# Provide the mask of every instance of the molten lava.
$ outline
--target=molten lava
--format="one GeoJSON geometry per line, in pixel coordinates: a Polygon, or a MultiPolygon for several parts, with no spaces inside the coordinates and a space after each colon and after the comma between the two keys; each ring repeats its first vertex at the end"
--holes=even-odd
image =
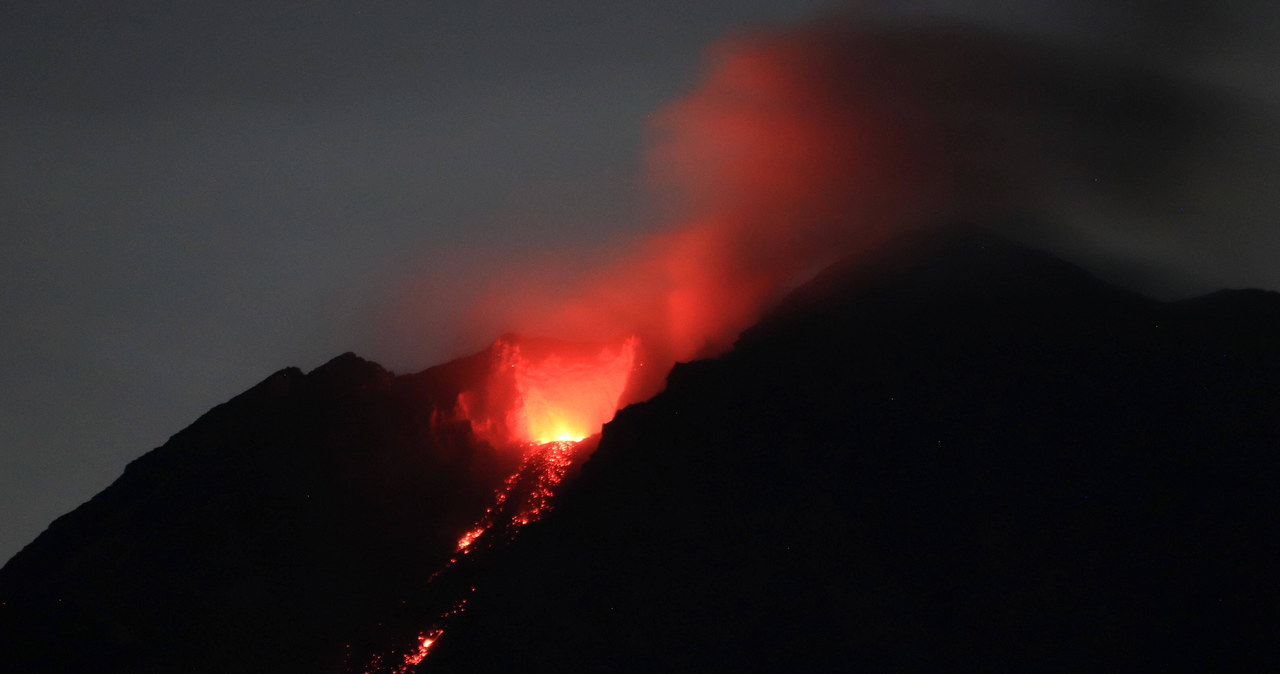
{"type": "Polygon", "coordinates": [[[556,490],[568,471],[580,457],[581,441],[557,441],[543,444],[530,444],[525,447],[520,467],[505,480],[503,487],[496,492],[493,505],[487,508],[481,519],[458,539],[456,552],[469,555],[478,539],[492,531],[503,540],[511,540],[524,525],[540,520],[549,509],[556,490]]]}
{"type": "Polygon", "coordinates": [[[504,350],[504,365],[513,377],[519,403],[510,413],[508,423],[515,434],[532,443],[577,442],[599,431],[602,425],[612,417],[634,366],[637,340],[633,336],[615,347],[607,347],[588,358],[551,354],[538,361],[531,360],[517,345],[504,350]]]}
{"type": "MultiPolygon", "coordinates": [[[[460,599],[447,611],[440,616],[439,623],[418,634],[413,647],[397,659],[387,663],[388,655],[375,655],[363,674],[376,674],[384,672],[388,674],[412,674],[429,654],[432,648],[446,631],[442,625],[449,619],[464,611],[467,603],[467,599],[460,599]]],[[[473,593],[476,588],[469,588],[473,593]]]]}
{"type": "Polygon", "coordinates": [[[458,397],[458,416],[470,421],[477,435],[498,447],[519,447],[559,442],[577,442],[600,431],[603,424],[611,419],[637,365],[638,339],[633,336],[605,345],[576,343],[505,336],[496,341],[492,348],[493,367],[481,390],[466,391],[458,397]]]}
{"type": "MultiPolygon", "coordinates": [[[[633,336],[608,344],[587,344],[506,336],[497,340],[489,351],[490,370],[477,387],[460,393],[457,400],[456,417],[470,423],[475,434],[502,452],[519,451],[520,462],[494,494],[493,502],[457,541],[453,558],[427,580],[431,583],[458,564],[475,563],[476,553],[511,541],[525,525],[540,520],[549,510],[558,488],[571,468],[583,458],[592,443],[588,439],[613,417],[638,365],[639,340],[633,336]]],[[[388,654],[374,656],[364,674],[409,674],[415,671],[443,635],[450,618],[462,611],[467,601],[459,600],[428,628],[419,632],[412,646],[397,658],[388,654]]]]}
{"type": "Polygon", "coordinates": [[[501,448],[519,447],[521,459],[519,466],[506,480],[479,521],[459,538],[455,551],[468,554],[477,540],[492,530],[509,540],[524,525],[537,520],[548,510],[556,488],[581,454],[584,439],[599,432],[604,423],[612,418],[636,368],[639,341],[634,335],[610,344],[583,344],[542,339],[536,340],[506,336],[496,341],[492,349],[492,368],[483,390],[463,392],[458,399],[459,415],[469,420],[478,435],[501,448]]]}
{"type": "Polygon", "coordinates": [[[413,668],[420,664],[429,653],[430,649],[443,634],[443,628],[433,628],[433,629],[419,636],[419,640],[417,649],[411,653],[405,655],[403,667],[397,669],[397,674],[411,672],[413,668]]]}

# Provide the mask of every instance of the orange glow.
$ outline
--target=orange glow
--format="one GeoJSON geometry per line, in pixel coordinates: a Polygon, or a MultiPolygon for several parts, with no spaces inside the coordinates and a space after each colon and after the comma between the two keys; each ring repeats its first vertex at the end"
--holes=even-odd
{"type": "MultiPolygon", "coordinates": [[[[447,624],[448,620],[464,611],[467,604],[467,599],[460,599],[439,617],[438,622],[429,629],[418,634],[413,647],[389,667],[384,661],[392,654],[374,655],[363,674],[412,674],[425,659],[445,632],[443,625],[447,624]]],[[[472,592],[477,588],[471,587],[472,592]]]]}
{"type": "Polygon", "coordinates": [[[435,628],[428,632],[419,636],[418,646],[413,652],[409,653],[404,656],[404,667],[398,668],[397,672],[409,672],[423,661],[428,654],[430,650],[443,634],[443,629],[439,628],[435,628]]]}
{"type": "Polygon", "coordinates": [[[523,447],[522,460],[519,468],[506,479],[502,487],[495,492],[493,504],[486,509],[480,520],[459,539],[455,551],[464,555],[470,554],[478,540],[493,531],[485,546],[492,545],[494,535],[501,540],[511,540],[523,526],[539,520],[550,510],[555,491],[575,462],[580,459],[581,441],[556,441],[541,444],[529,443],[523,447]]]}
{"type": "MultiPolygon", "coordinates": [[[[891,88],[880,72],[893,65],[877,42],[841,28],[815,28],[777,33],[750,33],[732,37],[712,47],[700,86],[650,117],[646,183],[656,188],[669,220],[635,240],[607,251],[573,251],[573,265],[560,258],[536,258],[497,277],[474,309],[469,325],[482,336],[506,329],[569,339],[600,339],[619,334],[640,334],[649,366],[628,392],[628,404],[660,391],[672,363],[717,355],[731,348],[738,335],[787,293],[822,268],[845,256],[870,253],[899,233],[924,226],[951,201],[949,168],[923,159],[922,150],[934,146],[934,128],[918,116],[904,116],[897,104],[914,105],[911,92],[891,88]]],[[[546,441],[577,434],[554,431],[555,420],[543,418],[527,441],[546,441]]]]}
{"type": "Polygon", "coordinates": [[[481,390],[466,391],[458,398],[458,415],[470,421],[475,432],[492,444],[504,447],[580,441],[599,432],[604,423],[611,419],[637,365],[638,339],[633,336],[607,345],[574,343],[506,336],[498,339],[492,347],[493,367],[481,390]]]}
{"type": "Polygon", "coordinates": [[[478,538],[485,532],[486,528],[481,526],[478,526],[470,530],[459,539],[457,546],[457,551],[464,551],[478,538]]]}
{"type": "MultiPolygon", "coordinates": [[[[458,539],[456,551],[457,555],[429,578],[430,582],[477,550],[491,549],[496,543],[512,541],[523,527],[542,518],[550,511],[556,491],[568,472],[582,457],[583,441],[554,441],[546,443],[527,443],[522,446],[522,460],[517,470],[506,478],[502,487],[495,492],[493,504],[486,509],[480,519],[458,539]]],[[[444,632],[448,620],[464,610],[467,602],[463,599],[456,602],[451,609],[441,615],[430,629],[420,633],[413,647],[391,669],[385,669],[384,656],[375,655],[364,674],[387,672],[391,674],[412,674],[425,659],[444,632]]]]}
{"type": "Polygon", "coordinates": [[[506,352],[506,364],[515,380],[519,404],[511,413],[510,425],[516,435],[536,444],[556,442],[577,442],[598,431],[615,413],[619,399],[627,383],[635,362],[636,342],[635,337],[625,340],[619,347],[602,349],[594,357],[578,358],[553,353],[540,361],[531,361],[516,345],[506,352]]]}

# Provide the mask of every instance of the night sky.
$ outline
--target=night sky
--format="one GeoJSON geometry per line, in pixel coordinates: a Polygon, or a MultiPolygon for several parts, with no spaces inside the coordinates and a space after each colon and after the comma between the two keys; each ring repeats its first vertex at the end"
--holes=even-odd
{"type": "Polygon", "coordinates": [[[643,168],[650,115],[696,85],[703,49],[733,30],[819,20],[837,8],[908,27],[940,20],[1151,73],[1178,94],[1189,120],[1149,183],[1107,188],[1106,165],[1083,165],[1028,237],[1118,282],[1158,295],[1177,298],[1224,286],[1280,289],[1280,148],[1275,121],[1280,110],[1280,12],[1272,2],[1197,3],[845,2],[790,0],[598,2],[131,2],[15,0],[0,13],[0,201],[4,238],[0,253],[0,346],[6,356],[0,388],[0,560],[6,560],[51,522],[112,482],[129,461],[161,443],[209,409],[287,365],[310,369],[352,350],[399,372],[415,371],[484,346],[456,327],[483,279],[552,250],[587,265],[592,251],[662,225],[643,168]]]}

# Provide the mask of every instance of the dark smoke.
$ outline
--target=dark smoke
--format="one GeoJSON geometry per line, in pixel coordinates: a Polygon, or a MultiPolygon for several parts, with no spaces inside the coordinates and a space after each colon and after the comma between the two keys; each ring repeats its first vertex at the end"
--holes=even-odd
{"type": "MultiPolygon", "coordinates": [[[[1083,96],[1070,85],[1039,101],[1038,111],[1068,124],[1065,130],[1039,118],[1052,132],[1050,152],[1039,159],[1059,168],[1048,185],[1050,199],[1023,209],[1009,233],[1054,249],[1121,283],[1149,293],[1171,298],[1206,292],[1224,286],[1280,289],[1280,270],[1273,262],[1280,250],[1280,196],[1273,188],[1280,176],[1280,46],[1280,4],[1250,1],[1079,0],[1060,3],[1012,3],[999,0],[969,0],[963,3],[919,0],[907,3],[859,2],[887,26],[907,29],[932,21],[934,32],[962,36],[980,34],[986,42],[1007,46],[1014,56],[1045,55],[1067,69],[1064,85],[1073,80],[1099,84],[1083,96]],[[1132,96],[1145,97],[1155,108],[1125,104],[1132,96]],[[1087,152],[1060,153],[1060,149],[1089,148],[1087,152]]],[[[1034,100],[1034,89],[1014,86],[1014,100],[1034,100]]]]}
{"type": "Polygon", "coordinates": [[[721,352],[781,294],[835,257],[867,253],[906,231],[974,225],[1002,227],[1016,237],[1077,247],[1099,233],[1136,232],[1194,191],[1201,163],[1217,141],[1213,134],[1233,122],[1203,87],[1116,50],[1082,50],[1062,41],[1037,40],[991,29],[867,19],[828,20],[785,30],[754,30],[730,36],[710,48],[698,88],[653,115],[647,156],[650,182],[672,223],[658,233],[633,242],[614,255],[540,262],[500,278],[486,301],[478,304],[478,336],[506,330],[581,339],[608,339],[639,332],[648,344],[653,372],[665,372],[668,362],[721,352]]]}

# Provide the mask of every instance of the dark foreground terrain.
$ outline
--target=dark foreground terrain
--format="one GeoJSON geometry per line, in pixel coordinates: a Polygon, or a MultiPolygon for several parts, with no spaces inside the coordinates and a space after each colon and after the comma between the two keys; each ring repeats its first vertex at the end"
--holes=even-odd
{"type": "MultiPolygon", "coordinates": [[[[478,587],[426,661],[423,671],[1274,671],[1280,662],[1276,569],[1280,567],[1280,295],[1232,290],[1181,303],[1160,303],[1117,290],[1052,257],[977,233],[916,245],[876,269],[840,264],[796,292],[724,357],[676,366],[664,394],[622,410],[554,512],[468,578],[478,587]]],[[[354,640],[360,649],[407,616],[388,608],[417,595],[508,466],[460,427],[431,425],[431,410],[445,407],[484,354],[415,375],[396,377],[349,355],[308,374],[286,369],[218,409],[132,465],[116,484],[52,526],[0,571],[0,653],[23,672],[341,672],[354,640]]]]}

